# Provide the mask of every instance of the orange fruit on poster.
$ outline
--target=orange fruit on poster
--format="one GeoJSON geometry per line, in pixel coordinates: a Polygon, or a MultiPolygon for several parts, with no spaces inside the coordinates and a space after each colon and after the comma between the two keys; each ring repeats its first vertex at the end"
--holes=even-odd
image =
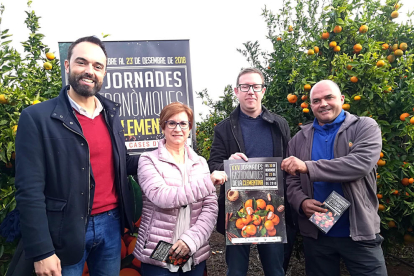
{"type": "Polygon", "coordinates": [[[279,224],[280,220],[279,216],[275,214],[274,218],[271,220],[272,222],[275,226],[279,224]]]}
{"type": "Polygon", "coordinates": [[[274,229],[274,225],[272,221],[271,220],[267,220],[264,225],[267,230],[272,230],[274,229]]]}

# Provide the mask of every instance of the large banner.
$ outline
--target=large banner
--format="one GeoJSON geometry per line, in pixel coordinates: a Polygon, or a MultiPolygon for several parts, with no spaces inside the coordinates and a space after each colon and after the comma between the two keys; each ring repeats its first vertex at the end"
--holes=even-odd
{"type": "MultiPolygon", "coordinates": [[[[121,104],[120,113],[121,122],[124,128],[125,144],[130,154],[139,154],[146,151],[155,149],[158,145],[158,139],[163,138],[159,124],[159,116],[164,106],[177,101],[187,105],[194,110],[191,76],[189,40],[166,40],[164,41],[120,41],[104,42],[108,56],[107,73],[100,93],[107,98],[121,104]]],[[[64,86],[68,84],[68,78],[64,68],[64,61],[67,57],[67,52],[71,42],[59,42],[59,49],[61,61],[62,81],[64,86]]],[[[187,143],[195,146],[195,128],[194,125],[187,143]]]]}

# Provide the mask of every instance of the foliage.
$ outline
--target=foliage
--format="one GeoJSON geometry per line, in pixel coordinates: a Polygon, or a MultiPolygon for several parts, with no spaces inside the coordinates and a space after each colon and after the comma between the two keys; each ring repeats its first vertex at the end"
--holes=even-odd
{"type": "MultiPolygon", "coordinates": [[[[15,189],[14,184],[15,162],[15,136],[19,117],[22,110],[27,107],[38,102],[57,96],[61,88],[61,78],[59,61],[56,59],[48,60],[45,55],[49,52],[49,48],[42,41],[44,35],[39,32],[39,18],[30,8],[31,1],[28,2],[29,9],[25,23],[30,32],[29,37],[26,41],[22,43],[25,54],[21,54],[9,45],[11,35],[8,29],[0,31],[0,132],[0,222],[2,222],[7,214],[14,209],[16,205],[14,195],[15,189]],[[52,70],[45,70],[43,66],[44,62],[48,62],[52,65],[52,70]]],[[[0,236],[0,275],[4,275],[15,248],[16,242],[10,243],[6,243],[4,238],[0,236]]],[[[0,9],[0,23],[5,7],[1,4],[0,9]]]]}
{"type": "Polygon", "coordinates": [[[273,111],[284,116],[288,120],[293,135],[298,131],[300,125],[313,120],[312,113],[300,107],[303,102],[309,103],[307,99],[302,101],[301,96],[309,96],[309,92],[304,89],[305,84],[312,85],[323,79],[330,79],[337,83],[345,97],[345,102],[350,112],[359,116],[368,116],[374,118],[381,127],[383,142],[382,150],[384,157],[385,165],[378,168],[378,191],[380,204],[385,205],[385,210],[380,211],[382,234],[402,242],[404,234],[410,235],[414,224],[414,188],[412,184],[403,185],[401,179],[414,177],[414,158],[413,154],[414,128],[410,121],[414,113],[414,103],[413,44],[414,38],[412,13],[407,14],[409,20],[402,24],[397,24],[390,14],[401,8],[397,0],[387,0],[384,5],[374,0],[332,0],[326,3],[322,1],[285,0],[282,9],[276,14],[265,8],[262,14],[267,24],[268,32],[267,38],[272,42],[274,51],[270,53],[262,52],[257,42],[246,42],[243,50],[238,50],[256,67],[265,72],[268,86],[263,104],[273,111]],[[297,95],[299,100],[294,103],[288,103],[287,94],[297,95]],[[391,49],[405,48],[400,43],[406,43],[409,48],[401,53],[391,49]],[[334,40],[339,47],[336,52],[329,45],[334,40]],[[363,24],[369,28],[366,33],[358,31],[363,24]],[[400,121],[400,115],[406,112],[410,115],[405,119],[400,121]],[[342,31],[334,32],[335,26],[342,26],[342,31]],[[321,38],[324,32],[328,33],[328,39],[321,38]],[[358,77],[356,82],[350,81],[353,76],[358,77]],[[389,45],[388,49],[382,50],[385,43],[389,45]],[[360,44],[363,50],[359,50],[356,44],[360,44]],[[389,221],[395,221],[395,226],[389,221]]]}
{"type": "Polygon", "coordinates": [[[210,108],[210,114],[206,115],[202,121],[197,123],[196,137],[197,145],[197,152],[208,160],[210,156],[210,151],[213,140],[214,134],[214,127],[220,122],[230,115],[230,114],[234,109],[237,105],[236,100],[232,87],[230,85],[225,88],[223,96],[220,96],[220,100],[216,101],[213,101],[208,94],[207,89],[200,92],[196,92],[197,97],[202,98],[203,104],[210,108]]]}

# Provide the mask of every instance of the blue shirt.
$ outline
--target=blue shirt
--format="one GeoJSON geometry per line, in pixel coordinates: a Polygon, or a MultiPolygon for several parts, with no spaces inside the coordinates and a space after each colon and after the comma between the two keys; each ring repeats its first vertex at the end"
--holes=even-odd
{"type": "MultiPolygon", "coordinates": [[[[314,130],[313,142],[311,155],[312,161],[316,161],[322,159],[330,160],[334,158],[334,143],[336,135],[345,118],[345,114],[343,109],[336,119],[331,123],[320,126],[316,118],[315,119],[313,124],[314,130]]],[[[314,199],[315,199],[323,203],[333,190],[341,195],[344,196],[341,183],[331,182],[321,182],[313,182],[314,192],[314,199]]],[[[349,237],[350,235],[349,210],[347,210],[325,236],[338,237],[349,237]]],[[[321,231],[320,234],[324,235],[321,231]]]]}
{"type": "Polygon", "coordinates": [[[247,115],[240,111],[239,120],[244,143],[245,147],[245,153],[248,158],[261,157],[273,157],[273,142],[271,130],[271,124],[263,119],[261,113],[258,117],[254,118],[247,115]]]}

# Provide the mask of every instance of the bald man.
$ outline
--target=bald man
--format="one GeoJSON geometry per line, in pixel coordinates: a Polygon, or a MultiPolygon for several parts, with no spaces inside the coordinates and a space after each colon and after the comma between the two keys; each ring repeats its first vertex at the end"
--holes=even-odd
{"type": "Polygon", "coordinates": [[[380,219],[377,213],[378,207],[378,200],[376,194],[376,163],[380,154],[382,143],[380,127],[373,119],[366,117],[358,117],[342,110],[344,98],[337,84],[329,80],[323,80],[314,85],[310,93],[311,108],[315,117],[313,124],[304,125],[301,130],[293,137],[288,146],[288,157],[282,161],[281,168],[288,173],[287,182],[287,197],[292,207],[299,215],[299,228],[303,237],[306,266],[306,272],[308,276],[340,276],[340,259],[342,258],[351,275],[387,275],[381,244],[384,239],[379,235],[380,229],[380,219]],[[319,230],[309,219],[315,212],[325,212],[321,205],[334,190],[347,199],[351,205],[332,228],[325,234],[319,230]]]}

